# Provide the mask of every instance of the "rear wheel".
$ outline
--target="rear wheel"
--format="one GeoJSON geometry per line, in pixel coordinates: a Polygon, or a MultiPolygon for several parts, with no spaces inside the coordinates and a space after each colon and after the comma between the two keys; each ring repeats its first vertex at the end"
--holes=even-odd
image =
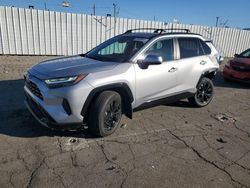
{"type": "Polygon", "coordinates": [[[97,97],[92,107],[90,113],[89,124],[89,129],[91,133],[102,137],[107,136],[111,134],[115,131],[119,124],[121,119],[122,113],[122,108],[121,97],[117,92],[111,91],[104,91],[97,97]]]}
{"type": "Polygon", "coordinates": [[[197,86],[197,91],[194,97],[188,98],[189,102],[193,105],[197,106],[198,107],[202,107],[208,105],[211,101],[213,97],[213,95],[214,87],[212,82],[209,78],[203,77],[200,81],[197,86]]]}

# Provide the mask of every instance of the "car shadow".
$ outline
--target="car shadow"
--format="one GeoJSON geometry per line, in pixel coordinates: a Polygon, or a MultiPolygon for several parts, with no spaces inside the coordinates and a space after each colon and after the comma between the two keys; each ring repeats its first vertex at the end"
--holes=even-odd
{"type": "Polygon", "coordinates": [[[175,102],[167,104],[163,104],[166,106],[178,107],[183,108],[196,108],[196,107],[192,105],[188,102],[189,101],[185,99],[183,100],[182,100],[175,102]]]}
{"type": "Polygon", "coordinates": [[[48,128],[44,127],[37,122],[26,108],[24,104],[24,97],[23,88],[24,82],[22,78],[18,80],[14,80],[0,81],[0,92],[1,90],[0,97],[0,121],[1,119],[0,128],[0,134],[16,137],[22,137],[26,138],[35,137],[41,137],[46,136],[50,137],[59,136],[69,137],[90,138],[95,138],[85,130],[77,131],[60,131],[52,130],[48,128]]]}
{"type": "Polygon", "coordinates": [[[8,111],[1,112],[1,116],[0,117],[2,120],[4,115],[4,120],[1,122],[0,127],[0,134],[16,137],[22,137],[26,138],[37,137],[45,137],[43,136],[52,137],[58,136],[63,137],[67,137],[88,138],[95,138],[85,130],[71,131],[53,130],[43,126],[37,122],[27,109],[23,108],[19,108],[21,109],[13,109],[12,114],[8,111]]]}
{"type": "MultiPolygon", "coordinates": [[[[96,138],[91,135],[85,130],[79,131],[52,131],[52,130],[42,126],[34,119],[30,113],[25,107],[24,102],[23,104],[24,98],[23,88],[24,82],[22,78],[18,80],[4,80],[0,81],[0,121],[1,119],[0,126],[0,134],[16,137],[22,137],[26,138],[35,137],[41,137],[46,136],[50,137],[59,136],[69,137],[86,138],[96,138]]],[[[249,89],[250,87],[248,85],[236,83],[225,83],[220,72],[216,76],[214,83],[215,87],[225,87],[239,89],[237,88],[249,89]]],[[[185,108],[195,108],[189,104],[187,100],[184,100],[169,104],[164,105],[185,108]]]]}

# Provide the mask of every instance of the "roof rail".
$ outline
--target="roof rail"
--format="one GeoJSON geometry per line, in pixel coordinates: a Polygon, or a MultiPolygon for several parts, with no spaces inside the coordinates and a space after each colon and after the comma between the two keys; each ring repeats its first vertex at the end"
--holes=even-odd
{"type": "Polygon", "coordinates": [[[126,31],[125,33],[127,34],[128,33],[132,33],[134,31],[147,30],[153,30],[153,33],[158,33],[162,32],[162,29],[152,28],[137,28],[135,29],[131,29],[126,31]]]}
{"type": "Polygon", "coordinates": [[[131,29],[126,31],[125,34],[132,33],[133,31],[148,30],[153,30],[153,33],[157,33],[160,34],[164,32],[170,31],[172,31],[168,33],[170,33],[176,31],[185,31],[186,33],[190,33],[190,30],[188,29],[170,28],[165,29],[149,28],[137,28],[135,29],[131,29]]]}
{"type": "Polygon", "coordinates": [[[173,32],[174,31],[183,31],[187,33],[190,33],[190,30],[188,29],[172,28],[166,28],[168,29],[163,29],[163,32],[169,31],[173,32]]]}

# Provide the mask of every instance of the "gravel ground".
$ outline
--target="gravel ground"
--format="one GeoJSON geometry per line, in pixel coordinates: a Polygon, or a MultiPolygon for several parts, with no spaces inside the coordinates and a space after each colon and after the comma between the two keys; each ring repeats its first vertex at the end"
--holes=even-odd
{"type": "Polygon", "coordinates": [[[22,75],[28,67],[37,62],[52,57],[24,56],[0,56],[0,143],[0,187],[129,187],[226,187],[250,187],[250,90],[249,86],[236,83],[225,83],[219,71],[214,81],[215,87],[215,97],[211,104],[203,108],[191,108],[185,100],[169,105],[163,105],[134,113],[134,120],[123,118],[121,125],[113,135],[102,139],[93,137],[85,132],[57,132],[49,130],[39,125],[25,108],[23,104],[23,84],[22,75]]]}

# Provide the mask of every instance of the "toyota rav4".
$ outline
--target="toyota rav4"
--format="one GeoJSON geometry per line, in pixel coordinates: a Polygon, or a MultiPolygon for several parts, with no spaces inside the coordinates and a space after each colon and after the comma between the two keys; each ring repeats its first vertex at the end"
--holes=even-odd
{"type": "Polygon", "coordinates": [[[48,60],[42,62],[30,68],[24,75],[25,81],[24,89],[26,98],[25,103],[27,107],[32,114],[42,125],[53,128],[66,129],[71,130],[86,127],[94,134],[98,136],[107,136],[114,132],[118,125],[123,114],[132,119],[133,110],[164,102],[171,102],[187,98],[191,104],[200,107],[206,106],[211,102],[214,92],[214,88],[211,79],[215,76],[216,72],[219,67],[219,54],[211,42],[200,35],[192,33],[188,30],[184,29],[143,29],[130,30],[110,39],[99,45],[85,54],[48,60]]]}

